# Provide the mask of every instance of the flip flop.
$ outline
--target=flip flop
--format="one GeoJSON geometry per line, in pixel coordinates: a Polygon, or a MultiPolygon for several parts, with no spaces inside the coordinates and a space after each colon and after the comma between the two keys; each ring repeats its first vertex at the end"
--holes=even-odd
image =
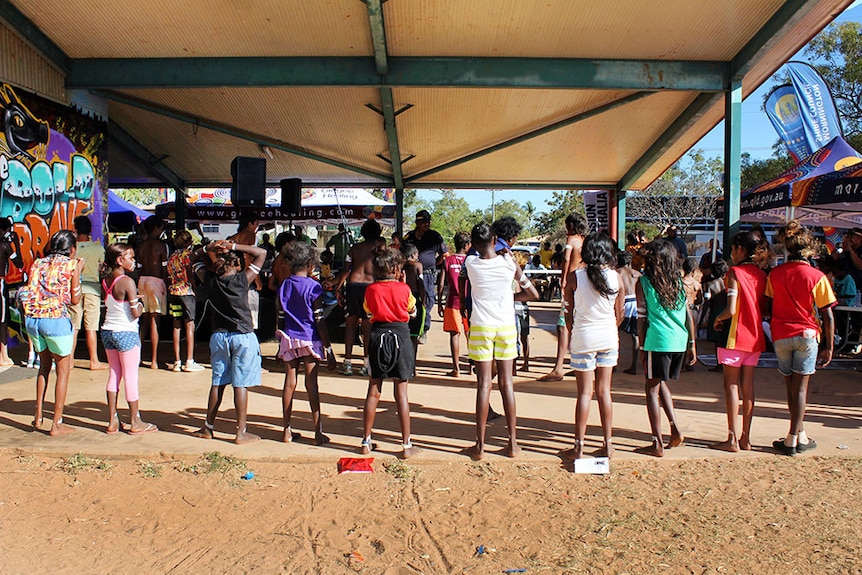
{"type": "Polygon", "coordinates": [[[136,430],[130,430],[129,433],[131,435],[138,435],[151,432],[158,431],[158,427],[151,423],[149,423],[146,428],[140,430],[134,431],[136,430]]]}

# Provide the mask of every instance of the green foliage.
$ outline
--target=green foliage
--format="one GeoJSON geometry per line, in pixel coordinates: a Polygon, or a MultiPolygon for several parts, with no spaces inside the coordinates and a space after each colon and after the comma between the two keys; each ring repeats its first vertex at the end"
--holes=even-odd
{"type": "Polygon", "coordinates": [[[387,474],[396,479],[401,481],[408,480],[417,472],[403,461],[398,459],[394,459],[392,460],[387,460],[383,465],[384,470],[387,474]]]}
{"type": "Polygon", "coordinates": [[[639,221],[628,220],[625,225],[625,232],[627,236],[631,231],[641,230],[645,232],[648,238],[652,239],[658,236],[662,231],[660,227],[639,221]]]}
{"type": "Polygon", "coordinates": [[[741,159],[741,190],[745,190],[764,183],[776,177],[794,165],[789,155],[774,156],[766,159],[751,159],[750,154],[744,153],[741,159]]]}
{"type": "Polygon", "coordinates": [[[111,469],[111,464],[104,460],[94,458],[90,458],[79,452],[61,461],[57,466],[69,475],[75,475],[79,472],[86,471],[107,471],[111,469]]]}
{"type": "Polygon", "coordinates": [[[181,472],[191,473],[196,475],[203,474],[221,473],[223,475],[246,468],[246,462],[232,456],[224,455],[216,451],[203,453],[198,462],[192,465],[188,465],[183,462],[178,463],[175,468],[181,472]]]}
{"type": "Polygon", "coordinates": [[[644,225],[662,229],[670,225],[678,225],[682,236],[698,220],[714,218],[717,212],[716,199],[722,194],[721,177],[724,168],[722,160],[718,157],[705,157],[701,149],[695,149],[690,151],[685,161],[680,160],[663,173],[655,182],[642,192],[627,196],[627,219],[639,221],[644,225]]]}
{"type": "Polygon", "coordinates": [[[137,206],[150,206],[160,203],[160,189],[156,188],[126,188],[114,190],[121,198],[137,206]]]}
{"type": "Polygon", "coordinates": [[[552,199],[545,201],[550,210],[534,215],[535,227],[540,233],[547,235],[547,241],[560,242],[565,236],[565,218],[572,213],[584,213],[583,195],[572,190],[552,191],[552,199]]]}
{"type": "Polygon", "coordinates": [[[162,473],[162,467],[150,461],[145,461],[140,463],[139,473],[145,477],[150,478],[154,478],[161,477],[162,473]]]}

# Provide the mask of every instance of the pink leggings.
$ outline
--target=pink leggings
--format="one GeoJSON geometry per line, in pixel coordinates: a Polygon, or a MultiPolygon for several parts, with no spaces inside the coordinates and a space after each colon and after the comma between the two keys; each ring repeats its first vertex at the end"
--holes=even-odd
{"type": "Polygon", "coordinates": [[[109,371],[106,389],[109,392],[118,392],[120,378],[124,381],[124,387],[127,402],[133,402],[138,401],[139,397],[138,382],[138,371],[141,354],[141,346],[136,346],[130,350],[123,352],[116,350],[106,350],[109,364],[109,371]]]}

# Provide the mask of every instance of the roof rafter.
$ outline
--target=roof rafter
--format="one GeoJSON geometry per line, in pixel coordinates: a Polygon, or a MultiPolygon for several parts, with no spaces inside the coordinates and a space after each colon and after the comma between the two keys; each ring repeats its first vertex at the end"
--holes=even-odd
{"type": "Polygon", "coordinates": [[[587,119],[648,96],[655,92],[641,91],[577,114],[522,135],[469,154],[406,178],[405,181],[412,186],[419,180],[430,175],[443,171],[497,151],[523,142],[587,119]]]}
{"type": "Polygon", "coordinates": [[[120,145],[155,173],[155,174],[177,190],[182,192],[186,186],[184,181],[172,170],[162,163],[162,160],[141,144],[129,133],[114,121],[108,123],[108,133],[112,142],[120,145]]]}
{"type": "Polygon", "coordinates": [[[35,49],[42,53],[48,60],[64,72],[68,72],[69,59],[65,52],[60,48],[40,29],[8,0],[0,0],[0,18],[8,23],[10,28],[32,45],[35,49]]]}
{"type": "MultiPolygon", "coordinates": [[[[690,90],[704,92],[719,92],[724,90],[730,78],[730,65],[726,62],[703,61],[624,60],[537,58],[386,57],[382,69],[376,52],[374,57],[239,57],[181,58],[70,59],[67,87],[97,89],[173,87],[270,87],[287,86],[485,87],[490,88],[690,90]]],[[[373,40],[374,48],[378,49],[379,41],[373,40]]]]}
{"type": "Polygon", "coordinates": [[[330,158],[285,142],[239,129],[235,127],[166,107],[150,102],[122,94],[106,91],[97,91],[97,95],[113,101],[183,122],[262,145],[334,166],[353,172],[380,179],[385,182],[391,182],[390,176],[330,158]]]}

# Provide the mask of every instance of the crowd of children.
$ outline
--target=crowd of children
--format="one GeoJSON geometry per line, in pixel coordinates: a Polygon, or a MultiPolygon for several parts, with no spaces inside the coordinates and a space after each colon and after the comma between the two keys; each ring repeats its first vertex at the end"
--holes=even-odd
{"type": "MultiPolygon", "coordinates": [[[[830,281],[810,261],[816,243],[807,229],[793,220],[778,236],[787,253],[787,262],[771,269],[770,246],[755,232],[738,233],[731,242],[731,268],[722,260],[714,260],[703,290],[693,274],[698,268],[696,258],[683,258],[675,242],[659,238],[619,253],[612,239],[601,233],[587,234],[583,217],[575,214],[566,219],[568,238],[563,254],[558,363],[544,381],[562,379],[562,356],[570,354],[577,385],[574,447],[560,454],[569,459],[582,458],[590,404],[595,391],[604,438],[597,455],[613,456],[612,378],[619,356],[619,329],[631,336],[634,356],[627,373],[635,373],[641,356],[651,443],[636,451],[657,457],[685,441],[676,416],[670,382],[679,378],[682,368],[697,361],[698,322],[716,344],[718,364],[723,368],[728,437],[712,447],[727,451],[751,450],[755,366],[766,347],[763,319],[770,318],[771,339],[787,389],[790,429],[773,447],[786,455],[813,449],[817,445],[803,430],[808,382],[816,368],[830,363],[834,339],[832,308],[837,302],[830,281]],[[669,421],[670,436],[665,444],[662,434],[662,411],[669,421]],[[742,402],[742,426],[738,421],[740,398],[742,402]],[[635,270],[634,255],[643,266],[635,270]]],[[[326,444],[318,383],[319,364],[336,365],[323,310],[328,291],[347,283],[348,338],[342,373],[352,373],[352,338],[361,322],[364,358],[360,373],[369,375],[360,451],[367,454],[375,448],[371,435],[384,379],[392,379],[402,437],[402,455],[410,458],[420,451],[412,444],[407,383],[414,378],[418,340],[426,331],[424,270],[415,244],[404,242],[399,251],[380,240],[380,225],[371,219],[362,226],[363,241],[347,249],[338,276],[312,277],[320,264],[317,251],[306,242],[275,239],[279,250],[272,267],[280,319],[278,357],[284,361],[283,442],[301,438],[291,427],[294,397],[302,365],[316,445],[326,444]]],[[[477,460],[484,457],[491,385],[496,376],[509,435],[505,454],[514,458],[519,452],[513,375],[523,328],[525,303],[541,295],[510,250],[521,228],[514,220],[505,218],[492,224],[480,223],[454,237],[455,254],[442,257],[442,277],[437,289],[438,311],[449,337],[453,368],[448,375],[457,378],[461,372],[460,336],[466,334],[469,363],[476,376],[476,442],[463,453],[477,460]]],[[[200,283],[211,328],[212,381],[205,422],[195,435],[211,439],[226,386],[234,387],[236,444],[260,439],[248,431],[248,389],[261,383],[261,357],[247,294],[268,255],[265,248],[220,239],[193,249],[190,233],[181,230],[174,239],[175,252],[164,255],[170,307],[174,320],[174,371],[199,371],[193,356],[195,283],[200,283]],[[184,330],[188,341],[184,363],[180,354],[180,335],[184,330]]],[[[78,232],[58,231],[51,239],[48,256],[34,261],[22,297],[26,330],[40,359],[34,427],[41,427],[48,376],[54,364],[57,372],[52,436],[72,432],[62,419],[74,339],[69,310],[82,299],[82,276],[88,262],[77,253],[78,232]]],[[[100,334],[108,357],[107,403],[109,435],[125,429],[116,408],[121,380],[130,411],[129,434],[158,430],[140,418],[138,383],[141,343],[138,321],[147,308],[129,274],[137,270],[133,246],[114,243],[103,254],[108,273],[101,283],[106,311],[100,334]]],[[[838,283],[848,274],[834,273],[838,283]]]]}

